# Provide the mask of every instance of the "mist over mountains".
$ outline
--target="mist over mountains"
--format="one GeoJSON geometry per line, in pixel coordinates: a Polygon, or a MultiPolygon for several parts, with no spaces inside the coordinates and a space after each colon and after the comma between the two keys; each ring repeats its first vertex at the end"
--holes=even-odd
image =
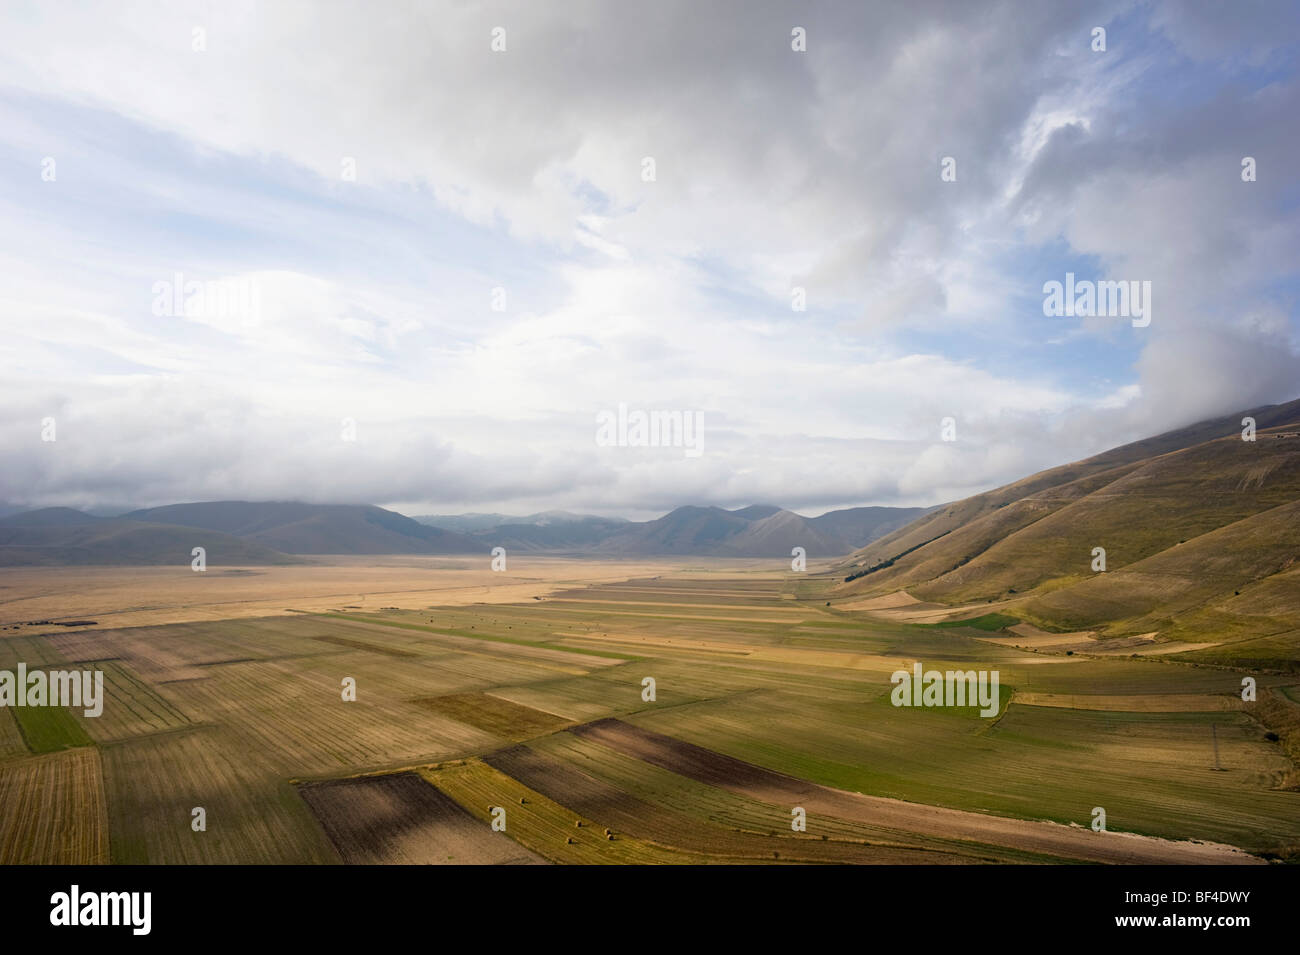
{"type": "Polygon", "coordinates": [[[1075,588],[1081,596],[1068,618],[1083,623],[1093,619],[1079,607],[1097,602],[1141,603],[1137,572],[1164,575],[1186,562],[1173,556],[1204,552],[1196,574],[1214,579],[1251,581],[1292,569],[1296,556],[1293,510],[1300,498],[1300,400],[1243,411],[1144,439],[965,499],[931,508],[855,507],[809,518],[770,504],[731,509],[685,505],[651,521],[634,521],[555,511],[520,516],[500,514],[427,515],[416,519],[373,505],[227,501],[175,504],[102,517],[57,506],[0,517],[0,564],[164,564],[188,562],[191,547],[204,546],[212,563],[277,564],[320,555],[485,555],[497,546],[515,552],[619,558],[659,556],[788,559],[797,546],[811,559],[840,558],[852,593],[871,594],[906,588],[921,598],[943,601],[1017,599],[1025,613],[1065,603],[1075,588]],[[1106,586],[1089,579],[1086,556],[1097,546],[1105,547],[1113,570],[1106,586]],[[1252,568],[1224,566],[1223,547],[1272,556],[1252,568]],[[1243,421],[1249,419],[1258,433],[1254,440],[1242,440],[1243,421]],[[1115,590],[1126,579],[1132,593],[1125,597],[1115,590]]]}

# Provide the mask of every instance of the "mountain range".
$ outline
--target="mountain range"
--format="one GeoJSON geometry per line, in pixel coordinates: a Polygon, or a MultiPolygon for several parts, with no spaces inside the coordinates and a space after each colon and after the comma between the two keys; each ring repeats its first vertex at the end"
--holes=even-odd
{"type": "Polygon", "coordinates": [[[845,601],[905,591],[912,598],[948,606],[997,604],[999,611],[1050,629],[1091,629],[1106,634],[1233,632],[1237,638],[1258,640],[1261,659],[1300,636],[1300,533],[1300,400],[1209,420],[1129,444],[936,508],[853,507],[810,518],[767,504],[735,509],[687,505],[644,523],[556,511],[523,516],[491,514],[409,517],[376,506],[236,501],[177,504],[102,517],[66,508],[48,508],[0,517],[0,564],[188,564],[192,547],[204,546],[211,564],[278,564],[314,555],[485,554],[498,545],[509,551],[617,557],[666,556],[789,559],[795,546],[813,559],[839,558],[836,598],[845,601]],[[1254,440],[1243,440],[1243,418],[1255,419],[1254,440]]]}
{"type": "Polygon", "coordinates": [[[192,547],[203,546],[209,564],[262,565],[300,562],[300,555],[457,554],[481,551],[480,545],[467,537],[421,524],[395,512],[372,506],[315,505],[292,502],[206,502],[164,506],[131,512],[117,517],[99,517],[68,508],[48,508],[0,518],[0,565],[59,564],[113,564],[120,565],[189,563],[192,547]]]}
{"type": "Polygon", "coordinates": [[[211,564],[282,564],[312,555],[485,554],[498,545],[514,551],[629,557],[665,555],[790,558],[792,547],[802,546],[811,559],[840,556],[924,514],[924,508],[858,508],[836,511],[811,519],[774,507],[751,507],[730,511],[715,507],[682,507],[648,523],[551,511],[524,517],[477,515],[417,520],[376,506],[227,501],[174,504],[105,517],[67,508],[48,508],[0,517],[0,566],[13,565],[189,563],[193,546],[204,546],[211,564]]]}

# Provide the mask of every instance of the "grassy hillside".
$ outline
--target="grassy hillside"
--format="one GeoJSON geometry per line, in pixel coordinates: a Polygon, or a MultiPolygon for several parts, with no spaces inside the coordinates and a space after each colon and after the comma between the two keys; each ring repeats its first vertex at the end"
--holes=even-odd
{"type": "MultiPolygon", "coordinates": [[[[1197,424],[1106,451],[1091,458],[1046,470],[996,489],[934,509],[921,518],[877,540],[850,555],[845,564],[852,572],[878,563],[964,527],[989,513],[1026,501],[1032,506],[1029,512],[1018,515],[1025,524],[1062,503],[1076,499],[1119,478],[1133,468],[1162,455],[1226,437],[1239,437],[1242,417],[1255,417],[1259,429],[1285,430],[1300,425],[1300,399],[1285,404],[1254,409],[1197,424]]],[[[1269,439],[1262,437],[1253,447],[1269,439]]]]}
{"type": "Polygon", "coordinates": [[[1300,594],[1293,568],[1300,541],[1294,530],[1300,509],[1300,401],[1274,408],[1245,412],[1130,445],[948,505],[855,553],[838,569],[844,579],[837,594],[870,596],[904,590],[917,599],[952,606],[996,603],[1000,612],[1058,631],[1089,629],[1111,636],[1151,633],[1191,642],[1264,640],[1259,646],[1238,648],[1253,660],[1295,660],[1300,654],[1300,594]],[[1241,440],[1240,419],[1253,413],[1261,428],[1255,442],[1241,440]],[[1105,573],[1093,570],[1094,548],[1105,549],[1105,573]]]}

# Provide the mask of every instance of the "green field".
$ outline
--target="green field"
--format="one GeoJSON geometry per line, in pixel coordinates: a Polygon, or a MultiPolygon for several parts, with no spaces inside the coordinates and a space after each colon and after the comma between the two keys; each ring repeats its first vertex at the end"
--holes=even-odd
{"type": "Polygon", "coordinates": [[[91,738],[68,709],[62,707],[46,706],[14,708],[13,713],[25,744],[32,753],[47,753],[78,746],[91,745],[91,738]]]}

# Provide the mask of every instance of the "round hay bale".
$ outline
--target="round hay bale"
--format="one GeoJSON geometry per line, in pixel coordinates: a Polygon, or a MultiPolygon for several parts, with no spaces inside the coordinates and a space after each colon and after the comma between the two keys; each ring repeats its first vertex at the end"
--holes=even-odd
{"type": "Polygon", "coordinates": [[[607,840],[612,841],[613,841],[614,837],[613,833],[608,833],[607,836],[607,840]]]}
{"type": "Polygon", "coordinates": [[[578,828],[582,828],[583,824],[581,820],[576,820],[575,823],[575,827],[578,828]]]}

